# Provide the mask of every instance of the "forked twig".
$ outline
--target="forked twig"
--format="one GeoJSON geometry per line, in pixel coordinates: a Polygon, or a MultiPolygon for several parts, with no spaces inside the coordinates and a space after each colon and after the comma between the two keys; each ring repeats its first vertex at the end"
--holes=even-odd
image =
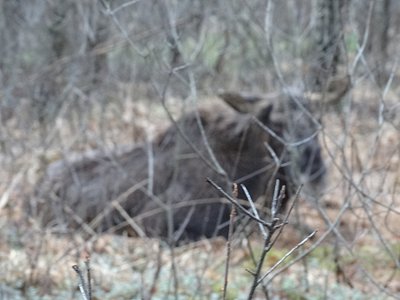
{"type": "Polygon", "coordinates": [[[257,282],[257,284],[259,284],[270,274],[288,257],[296,250],[302,246],[316,234],[317,230],[315,230],[305,238],[294,247],[273,265],[257,282]]]}
{"type": "Polygon", "coordinates": [[[78,279],[78,286],[83,299],[86,300],[91,300],[92,298],[91,278],[90,267],[90,258],[88,254],[85,261],[86,273],[87,276],[86,281],[81,270],[78,265],[74,265],[72,266],[73,270],[77,273],[78,279]]]}
{"type": "Polygon", "coordinates": [[[265,221],[259,218],[258,218],[251,213],[244,207],[235,199],[227,193],[219,186],[212,180],[209,177],[205,180],[209,183],[223,195],[230,202],[237,208],[247,216],[259,223],[268,228],[272,226],[272,224],[265,221]]]}
{"type": "MultiPolygon", "coordinates": [[[[277,229],[278,231],[279,226],[276,226],[279,220],[280,219],[273,215],[272,218],[271,227],[267,228],[264,232],[264,243],[263,250],[257,263],[256,270],[252,272],[248,270],[253,276],[253,281],[248,297],[249,300],[253,298],[255,291],[257,287],[261,282],[259,279],[261,272],[262,267],[267,254],[270,251],[272,242],[272,237],[277,229]]],[[[277,202],[281,202],[284,197],[285,188],[282,188],[278,195],[279,185],[279,180],[277,180],[275,186],[273,199],[272,203],[272,207],[278,207],[281,205],[277,202]]],[[[250,199],[249,202],[252,203],[251,197],[247,192],[246,196],[250,199]]]]}

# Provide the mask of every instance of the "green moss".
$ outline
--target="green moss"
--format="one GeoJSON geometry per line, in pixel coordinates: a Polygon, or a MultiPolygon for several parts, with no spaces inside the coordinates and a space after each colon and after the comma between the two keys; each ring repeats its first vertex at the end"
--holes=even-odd
{"type": "Polygon", "coordinates": [[[344,40],[345,38],[345,42],[348,52],[351,53],[355,53],[358,51],[359,39],[358,34],[354,32],[352,33],[346,34],[344,40]]]}

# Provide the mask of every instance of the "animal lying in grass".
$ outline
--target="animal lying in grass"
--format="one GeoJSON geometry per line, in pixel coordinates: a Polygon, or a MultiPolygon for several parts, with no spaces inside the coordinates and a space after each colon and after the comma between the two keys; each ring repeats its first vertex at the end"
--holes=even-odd
{"type": "MultiPolygon", "coordinates": [[[[272,104],[256,97],[248,97],[233,93],[224,93],[220,95],[224,102],[185,115],[150,143],[145,143],[126,149],[121,149],[107,154],[98,152],[87,153],[75,158],[69,158],[52,163],[38,186],[36,196],[36,210],[45,225],[60,228],[75,228],[83,226],[86,231],[101,232],[108,230],[117,232],[126,231],[136,235],[167,238],[173,241],[207,238],[219,235],[227,237],[230,206],[216,190],[205,181],[208,177],[230,194],[233,182],[244,184],[254,200],[263,197],[268,205],[276,179],[280,179],[281,185],[286,185],[288,193],[282,205],[284,209],[291,193],[302,183],[312,192],[323,185],[325,169],[317,134],[319,125],[311,116],[302,97],[287,96],[272,104]]],[[[238,198],[247,199],[240,189],[238,198]]]]}

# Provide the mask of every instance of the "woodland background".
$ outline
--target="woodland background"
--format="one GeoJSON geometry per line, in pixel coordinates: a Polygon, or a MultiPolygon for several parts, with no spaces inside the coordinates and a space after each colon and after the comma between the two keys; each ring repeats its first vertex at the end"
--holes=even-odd
{"type": "MultiPolygon", "coordinates": [[[[373,1],[356,0],[262,1],[156,0],[114,1],[0,0],[0,299],[78,299],[77,279],[71,265],[84,263],[86,253],[90,253],[94,299],[221,299],[227,248],[222,240],[205,241],[172,249],[165,248],[157,241],[98,234],[87,239],[78,233],[60,237],[38,226],[34,219],[25,216],[22,204],[32,193],[38,180],[48,164],[71,153],[92,149],[112,149],[118,145],[148,140],[169,125],[161,100],[176,115],[216,99],[215,95],[222,90],[246,91],[258,94],[273,94],[293,86],[318,98],[321,104],[323,130],[320,136],[329,170],[327,189],[317,208],[302,202],[291,216],[318,230],[317,236],[295,251],[263,282],[254,299],[400,299],[400,154],[399,49],[400,2],[391,0],[373,1]],[[329,99],[328,85],[335,77],[351,80],[350,92],[338,99],[329,99]]],[[[262,242],[237,239],[232,246],[227,299],[247,299],[252,277],[245,269],[253,269],[262,248],[262,242]]],[[[305,237],[289,225],[267,257],[264,266],[265,272],[305,237]]],[[[338,90],[349,81],[339,81],[338,90]]]]}

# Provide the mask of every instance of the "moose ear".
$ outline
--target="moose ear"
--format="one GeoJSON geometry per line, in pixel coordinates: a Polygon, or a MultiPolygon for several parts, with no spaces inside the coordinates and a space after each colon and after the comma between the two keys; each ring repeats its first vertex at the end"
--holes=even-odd
{"type": "Polygon", "coordinates": [[[237,111],[241,113],[250,113],[254,112],[257,105],[262,99],[261,97],[252,95],[245,95],[240,93],[230,92],[220,92],[217,96],[226,102],[227,104],[237,111]]]}
{"type": "Polygon", "coordinates": [[[257,114],[257,119],[263,123],[264,124],[265,124],[269,123],[270,119],[270,116],[273,109],[273,104],[269,104],[261,109],[257,114]]]}

